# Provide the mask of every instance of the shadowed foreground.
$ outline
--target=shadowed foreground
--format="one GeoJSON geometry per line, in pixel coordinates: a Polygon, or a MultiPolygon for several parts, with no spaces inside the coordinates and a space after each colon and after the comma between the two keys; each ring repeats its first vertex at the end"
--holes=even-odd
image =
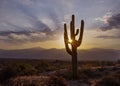
{"type": "Polygon", "coordinates": [[[1,60],[0,61],[0,84],[1,82],[0,86],[120,86],[120,65],[119,61],[117,62],[100,62],[99,64],[99,61],[89,62],[90,61],[82,62],[81,60],[80,64],[78,61],[78,80],[72,80],[71,62],[64,61],[46,60],[35,60],[15,59],[3,59],[1,60]]]}

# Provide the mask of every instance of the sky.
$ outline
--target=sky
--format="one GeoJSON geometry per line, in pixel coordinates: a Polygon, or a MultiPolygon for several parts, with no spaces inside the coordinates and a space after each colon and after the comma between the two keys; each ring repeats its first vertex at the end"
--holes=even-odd
{"type": "Polygon", "coordinates": [[[49,48],[65,48],[64,44],[63,31],[63,24],[66,22],[69,28],[69,23],[71,19],[71,15],[74,14],[75,18],[76,28],[80,28],[80,21],[83,19],[85,22],[83,41],[80,47],[78,48],[82,49],[99,48],[116,49],[120,50],[120,0],[0,0],[0,49],[19,49],[36,47],[49,48]]]}

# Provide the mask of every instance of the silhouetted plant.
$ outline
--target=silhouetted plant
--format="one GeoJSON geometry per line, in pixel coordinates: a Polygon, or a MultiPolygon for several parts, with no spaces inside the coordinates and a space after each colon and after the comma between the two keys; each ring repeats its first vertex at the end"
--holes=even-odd
{"type": "Polygon", "coordinates": [[[50,78],[47,83],[47,86],[67,86],[66,80],[64,78],[55,76],[56,75],[51,75],[50,78]]]}
{"type": "Polygon", "coordinates": [[[17,74],[18,75],[33,75],[37,73],[37,71],[32,65],[24,63],[20,63],[22,64],[16,64],[12,66],[12,68],[17,74]]]}
{"type": "Polygon", "coordinates": [[[73,75],[73,79],[77,79],[77,47],[79,47],[81,45],[83,36],[84,25],[84,21],[82,19],[81,21],[81,25],[80,29],[75,30],[75,18],[73,14],[72,17],[72,21],[70,23],[70,39],[69,39],[67,31],[67,26],[68,25],[64,24],[64,39],[66,50],[72,57],[72,67],[73,75]],[[78,34],[79,34],[79,36],[78,40],[75,39],[78,34]],[[80,35],[79,33],[80,31],[80,35]],[[70,47],[71,45],[71,49],[70,47]]]}
{"type": "Polygon", "coordinates": [[[38,72],[37,71],[32,65],[28,64],[21,64],[23,63],[19,64],[15,63],[17,64],[11,65],[13,66],[8,66],[8,67],[3,69],[2,71],[1,69],[0,76],[0,82],[4,82],[10,79],[11,78],[16,77],[14,76],[27,75],[34,75],[38,72]]]}
{"type": "Polygon", "coordinates": [[[95,85],[97,86],[120,86],[120,79],[117,77],[111,76],[107,76],[105,77],[100,81],[95,85]]]}
{"type": "Polygon", "coordinates": [[[3,83],[8,80],[12,77],[15,77],[16,76],[16,72],[10,67],[6,67],[8,68],[4,68],[0,73],[0,82],[3,83]]]}
{"type": "Polygon", "coordinates": [[[50,64],[48,62],[42,61],[40,63],[35,66],[35,67],[38,71],[38,72],[42,73],[40,72],[45,72],[50,70],[50,64]]]}

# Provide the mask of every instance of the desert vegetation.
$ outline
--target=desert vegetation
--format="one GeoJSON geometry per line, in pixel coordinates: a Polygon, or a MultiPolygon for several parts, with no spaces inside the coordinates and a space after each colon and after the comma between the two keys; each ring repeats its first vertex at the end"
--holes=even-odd
{"type": "MultiPolygon", "coordinates": [[[[51,60],[38,60],[30,59],[0,59],[0,69],[1,67],[0,74],[0,80],[1,86],[74,86],[74,81],[72,77],[72,71],[71,62],[67,61],[51,60]],[[49,84],[51,85],[48,85],[49,84]]],[[[78,78],[77,83],[79,84],[81,83],[94,84],[94,86],[109,86],[107,85],[112,83],[116,85],[114,86],[119,86],[120,77],[119,73],[120,75],[119,60],[118,62],[96,61],[80,61],[82,62],[78,62],[78,78]],[[113,79],[115,80],[112,80],[113,79]]],[[[112,85],[108,85],[110,86],[112,86],[112,85]]]]}

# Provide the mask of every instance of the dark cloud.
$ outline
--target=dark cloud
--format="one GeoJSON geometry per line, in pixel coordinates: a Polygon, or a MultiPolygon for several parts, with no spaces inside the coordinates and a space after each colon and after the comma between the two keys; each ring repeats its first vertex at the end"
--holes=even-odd
{"type": "Polygon", "coordinates": [[[107,20],[107,24],[106,24],[100,28],[103,32],[104,31],[114,29],[120,29],[120,13],[119,13],[117,14],[116,14],[112,16],[108,19],[107,20]]]}
{"type": "Polygon", "coordinates": [[[41,42],[45,41],[58,39],[58,37],[60,36],[56,36],[56,34],[59,35],[57,33],[55,34],[55,32],[47,29],[43,29],[45,30],[37,31],[20,31],[16,32],[12,31],[1,31],[0,34],[0,41],[7,42],[7,43],[22,44],[28,42],[41,42]]]}
{"type": "Polygon", "coordinates": [[[101,35],[103,36],[98,36],[95,38],[99,38],[110,39],[119,39],[120,37],[120,35],[115,36],[111,36],[101,35]]]}
{"type": "Polygon", "coordinates": [[[106,31],[114,29],[117,29],[114,31],[110,32],[110,34],[108,32],[108,34],[96,36],[96,38],[110,39],[120,39],[120,13],[116,13],[118,14],[115,14],[108,18],[105,24],[102,24],[102,27],[99,28],[103,31],[106,31]],[[113,35],[110,35],[111,33],[113,35]]]}

